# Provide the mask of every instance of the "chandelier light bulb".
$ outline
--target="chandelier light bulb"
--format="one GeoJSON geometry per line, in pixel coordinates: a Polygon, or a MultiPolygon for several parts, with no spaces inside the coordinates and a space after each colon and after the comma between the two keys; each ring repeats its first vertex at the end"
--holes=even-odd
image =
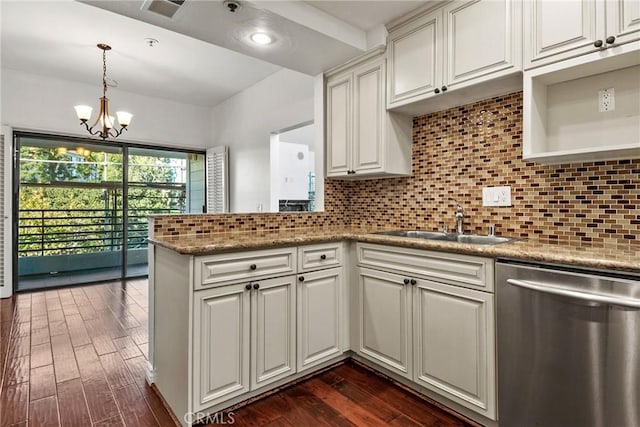
{"type": "Polygon", "coordinates": [[[117,111],[116,114],[118,122],[122,127],[127,127],[130,123],[131,119],[133,116],[132,114],[124,111],[117,111]]]}
{"type": "Polygon", "coordinates": [[[85,105],[78,105],[74,107],[77,115],[80,120],[84,122],[89,120],[91,116],[92,111],[92,107],[85,105]]]}

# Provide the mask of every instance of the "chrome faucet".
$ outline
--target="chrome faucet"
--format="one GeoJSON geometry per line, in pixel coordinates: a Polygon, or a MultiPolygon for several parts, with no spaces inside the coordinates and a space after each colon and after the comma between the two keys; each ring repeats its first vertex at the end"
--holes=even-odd
{"type": "Polygon", "coordinates": [[[464,210],[462,206],[459,202],[454,199],[452,199],[456,204],[455,214],[456,224],[456,233],[459,234],[463,234],[463,224],[465,215],[464,214],[464,210]]]}

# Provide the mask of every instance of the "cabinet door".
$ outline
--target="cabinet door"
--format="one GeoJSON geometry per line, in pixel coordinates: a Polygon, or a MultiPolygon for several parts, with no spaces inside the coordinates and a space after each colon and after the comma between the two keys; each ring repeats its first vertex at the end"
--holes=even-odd
{"type": "Polygon", "coordinates": [[[404,277],[398,275],[364,268],[359,268],[358,307],[358,354],[408,379],[412,379],[412,359],[411,290],[410,285],[404,285],[404,277]]]}
{"type": "Polygon", "coordinates": [[[593,0],[526,0],[524,4],[524,52],[525,69],[561,60],[597,50],[594,45],[595,41],[603,38],[604,32],[604,2],[593,0]]]}
{"type": "Polygon", "coordinates": [[[476,84],[484,75],[494,79],[498,73],[507,74],[521,70],[521,11],[520,2],[509,0],[471,0],[463,2],[453,2],[444,7],[444,29],[446,44],[444,51],[444,83],[449,89],[473,79],[476,84]]]}
{"type": "Polygon", "coordinates": [[[295,352],[296,348],[295,340],[296,336],[295,311],[295,276],[291,275],[280,278],[257,281],[252,283],[253,287],[251,309],[251,340],[252,344],[251,379],[251,390],[257,389],[296,372],[295,352]]]}
{"type": "Polygon", "coordinates": [[[407,103],[412,98],[421,98],[431,95],[436,87],[441,86],[442,54],[441,42],[442,36],[442,12],[438,10],[403,26],[389,35],[388,50],[389,65],[387,102],[389,107],[407,103]]]}
{"type": "Polygon", "coordinates": [[[614,44],[626,43],[640,39],[640,2],[637,0],[607,0],[606,7],[606,13],[607,21],[605,37],[613,36],[616,38],[614,44]]]}
{"type": "Polygon", "coordinates": [[[341,176],[346,175],[351,168],[352,112],[352,83],[351,74],[333,77],[327,81],[327,105],[326,109],[327,139],[327,176],[341,176]]]}
{"type": "Polygon", "coordinates": [[[213,288],[195,292],[194,305],[194,369],[193,373],[194,401],[194,409],[201,410],[249,391],[250,327],[250,292],[245,289],[245,284],[240,284],[213,288]]]}
{"type": "Polygon", "coordinates": [[[343,326],[342,315],[342,268],[334,268],[326,270],[303,274],[298,276],[297,303],[297,334],[298,356],[298,372],[310,368],[341,354],[342,330],[343,326]]]}
{"type": "Polygon", "coordinates": [[[356,69],[353,74],[354,92],[354,124],[353,147],[353,169],[358,173],[376,173],[384,170],[383,160],[384,156],[383,123],[386,107],[384,99],[385,95],[385,62],[383,58],[372,64],[356,69]]]}
{"type": "Polygon", "coordinates": [[[423,280],[419,280],[414,290],[414,339],[415,381],[421,385],[490,418],[495,420],[495,344],[493,294],[423,280]]]}

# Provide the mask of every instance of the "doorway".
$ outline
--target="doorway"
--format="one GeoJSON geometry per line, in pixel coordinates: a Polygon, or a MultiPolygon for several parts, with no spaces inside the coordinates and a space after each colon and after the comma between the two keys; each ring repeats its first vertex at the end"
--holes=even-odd
{"type": "Polygon", "coordinates": [[[193,212],[202,212],[205,191],[204,172],[204,153],[145,148],[124,143],[115,144],[37,134],[15,133],[15,143],[18,156],[15,171],[15,251],[16,291],[22,291],[143,276],[147,275],[148,215],[193,212]]]}

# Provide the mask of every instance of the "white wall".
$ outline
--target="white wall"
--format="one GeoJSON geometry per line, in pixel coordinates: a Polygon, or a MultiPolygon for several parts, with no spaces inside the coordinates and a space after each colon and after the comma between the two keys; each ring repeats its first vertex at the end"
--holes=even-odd
{"type": "Polygon", "coordinates": [[[305,126],[300,127],[296,128],[283,132],[278,135],[281,142],[288,142],[298,144],[303,144],[308,146],[311,151],[315,150],[314,149],[315,143],[315,131],[314,126],[316,125],[312,123],[305,126]]]}
{"type": "Polygon", "coordinates": [[[256,212],[260,204],[265,207],[270,206],[270,141],[271,133],[314,119],[314,78],[291,70],[283,69],[214,107],[212,113],[212,132],[213,146],[222,145],[229,145],[230,199],[230,212],[256,212]]]}
{"type": "MultiPolygon", "coordinates": [[[[3,68],[0,83],[2,87],[1,112],[1,124],[14,128],[87,137],[87,132],[80,124],[73,107],[79,104],[85,104],[93,107],[93,117],[99,110],[98,100],[102,93],[100,81],[92,85],[56,79],[9,69],[3,68]]],[[[110,112],[125,110],[134,114],[129,130],[118,138],[147,144],[199,149],[211,146],[210,133],[210,108],[185,104],[114,89],[108,89],[107,96],[110,100],[110,112]]]]}
{"type": "Polygon", "coordinates": [[[278,188],[274,189],[278,200],[308,200],[308,173],[313,168],[313,164],[309,165],[310,158],[308,145],[286,142],[279,140],[279,170],[275,171],[278,181],[278,188]]]}

